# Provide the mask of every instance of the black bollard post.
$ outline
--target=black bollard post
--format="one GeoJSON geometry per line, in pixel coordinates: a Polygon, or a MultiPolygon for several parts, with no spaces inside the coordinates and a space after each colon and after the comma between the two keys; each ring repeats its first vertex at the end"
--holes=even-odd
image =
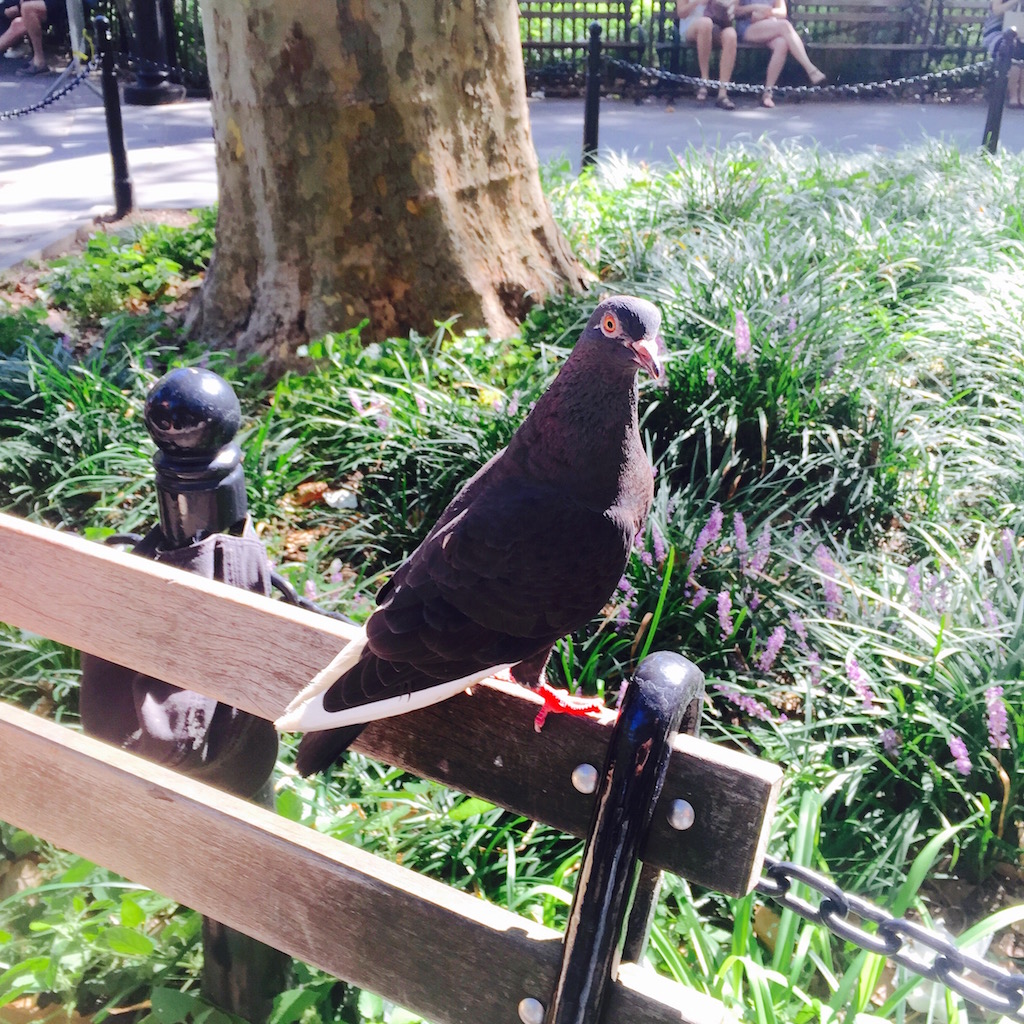
{"type": "Polygon", "coordinates": [[[598,129],[601,81],[601,25],[595,21],[589,26],[589,41],[585,93],[584,128],[583,149],[581,167],[587,167],[596,162],[598,149],[598,129]]]}
{"type": "Polygon", "coordinates": [[[1006,98],[1008,74],[1017,40],[1017,33],[1011,28],[1004,32],[995,52],[995,77],[992,84],[986,121],[984,129],[982,145],[992,154],[996,153],[1001,127],[1002,115],[1006,98]]]}
{"type": "Polygon", "coordinates": [[[182,367],[165,375],[150,391],[145,404],[145,425],[159,449],[154,457],[160,524],[168,543],[179,548],[212,534],[230,532],[243,522],[248,512],[241,452],[233,439],[242,421],[238,399],[228,382],[211,371],[182,367]]]}
{"type": "MultiPolygon", "coordinates": [[[[241,422],[240,406],[233,389],[221,376],[206,370],[180,367],[161,378],[147,396],[144,415],[146,427],[160,449],[154,457],[161,531],[167,544],[179,549],[217,533],[239,533],[247,518],[247,502],[240,447],[233,440],[241,422]]],[[[203,919],[204,963],[201,991],[207,1000],[254,1024],[269,1019],[275,996],[288,987],[291,957],[208,917],[203,919]]],[[[274,763],[238,775],[239,785],[220,779],[219,784],[244,796],[250,796],[263,805],[273,807],[273,791],[268,779],[274,763]],[[253,780],[253,772],[263,773],[253,780]]]]}
{"type": "MultiPolygon", "coordinates": [[[[608,988],[618,969],[626,936],[623,925],[638,878],[640,856],[667,770],[673,735],[679,730],[685,711],[703,698],[703,675],[691,662],[676,653],[658,652],[644,659],[628,686],[611,739],[597,791],[597,799],[564,940],[562,964],[551,1002],[544,1016],[544,1024],[593,1024],[599,1020],[608,988]]],[[[643,940],[635,935],[629,940],[634,952],[643,947],[643,940]]],[[[639,915],[647,919],[649,907],[638,907],[639,915]]]]}
{"type": "Polygon", "coordinates": [[[168,42],[175,26],[165,23],[167,7],[156,0],[136,0],[133,6],[134,16],[134,54],[138,63],[136,84],[125,87],[124,94],[125,102],[134,105],[158,105],[182,101],[185,96],[185,86],[169,81],[169,68],[170,50],[168,42]]]}
{"type": "Polygon", "coordinates": [[[115,218],[120,219],[133,210],[133,189],[128,166],[123,131],[123,126],[118,88],[114,73],[114,57],[109,35],[109,22],[105,16],[100,15],[94,18],[94,30],[101,58],[102,80],[102,91],[108,139],[113,169],[113,188],[115,204],[115,218]]]}

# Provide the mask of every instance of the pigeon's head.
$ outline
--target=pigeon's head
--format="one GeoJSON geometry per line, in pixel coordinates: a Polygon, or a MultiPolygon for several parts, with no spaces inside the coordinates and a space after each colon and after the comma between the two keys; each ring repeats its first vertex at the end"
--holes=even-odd
{"type": "Polygon", "coordinates": [[[661,361],[665,348],[660,332],[661,312],[655,305],[643,299],[627,296],[616,296],[602,301],[594,311],[579,341],[599,344],[608,357],[625,366],[641,367],[655,380],[659,380],[664,372],[661,361]]]}

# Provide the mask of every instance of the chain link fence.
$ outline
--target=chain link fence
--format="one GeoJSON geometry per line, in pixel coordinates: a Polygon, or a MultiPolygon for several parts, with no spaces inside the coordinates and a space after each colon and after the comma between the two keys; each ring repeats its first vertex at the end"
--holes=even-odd
{"type": "Polygon", "coordinates": [[[94,57],[65,83],[46,95],[43,99],[24,107],[5,110],[0,110],[0,121],[16,119],[48,108],[72,92],[79,86],[86,82],[99,67],[99,61],[94,57]]]}
{"type": "MultiPolygon", "coordinates": [[[[988,59],[964,66],[914,75],[864,83],[807,85],[801,86],[774,86],[772,90],[774,94],[799,98],[824,97],[843,99],[859,99],[871,96],[899,94],[910,89],[963,88],[985,84],[991,77],[995,61],[988,59]]],[[[672,86],[717,89],[721,86],[732,92],[744,94],[759,94],[764,91],[764,84],[724,83],[714,79],[706,79],[628,62],[617,58],[605,57],[605,65],[620,77],[641,87],[646,83],[648,87],[663,88],[667,85],[672,86]]]]}
{"type": "Polygon", "coordinates": [[[824,927],[839,938],[869,952],[885,957],[914,974],[943,985],[977,1006],[993,1011],[1012,1021],[1024,1022],[1024,975],[1005,970],[986,960],[962,950],[944,936],[904,917],[896,917],[867,900],[845,892],[825,876],[799,865],[766,857],[764,875],[754,889],[804,919],[824,927]],[[802,885],[818,900],[816,904],[801,896],[794,888],[802,885]]]}

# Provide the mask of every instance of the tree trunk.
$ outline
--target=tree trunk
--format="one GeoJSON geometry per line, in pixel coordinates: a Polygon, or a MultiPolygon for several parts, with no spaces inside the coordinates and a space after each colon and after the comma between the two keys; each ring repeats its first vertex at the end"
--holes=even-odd
{"type": "Polygon", "coordinates": [[[380,338],[414,329],[428,333],[435,323],[458,313],[462,327],[483,326],[500,335],[510,333],[531,304],[554,290],[581,288],[584,276],[553,220],[541,190],[529,124],[515,0],[213,0],[202,5],[212,87],[220,198],[215,255],[193,312],[192,329],[214,344],[264,356],[274,368],[296,364],[298,346],[322,334],[369,321],[369,337],[380,338]]]}

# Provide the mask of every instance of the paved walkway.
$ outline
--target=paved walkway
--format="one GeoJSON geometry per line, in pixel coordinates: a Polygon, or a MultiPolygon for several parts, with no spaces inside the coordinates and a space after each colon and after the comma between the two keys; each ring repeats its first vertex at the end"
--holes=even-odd
{"type": "MultiPolygon", "coordinates": [[[[927,138],[944,138],[966,152],[979,147],[987,111],[983,104],[895,103],[887,100],[781,102],[773,112],[756,106],[756,96],[737,96],[738,109],[731,113],[683,97],[669,107],[661,100],[642,104],[610,100],[601,103],[599,144],[602,152],[623,152],[642,160],[663,161],[691,146],[712,146],[767,137],[778,143],[794,138],[837,151],[891,150],[927,138]]],[[[104,117],[98,93],[86,83],[41,112],[0,121],[0,268],[52,253],[65,245],[78,227],[113,209],[112,174],[104,117]]],[[[137,208],[189,208],[213,203],[217,194],[214,148],[208,102],[189,101],[161,107],[123,106],[124,131],[137,208]]],[[[583,101],[533,98],[530,107],[535,146],[542,162],[563,155],[577,168],[582,146],[583,101]]],[[[0,112],[38,103],[57,80],[57,75],[20,78],[13,73],[20,62],[0,57],[0,112]]],[[[1024,151],[1024,112],[1007,110],[1004,115],[999,146],[1014,152],[1024,151]]]]}

